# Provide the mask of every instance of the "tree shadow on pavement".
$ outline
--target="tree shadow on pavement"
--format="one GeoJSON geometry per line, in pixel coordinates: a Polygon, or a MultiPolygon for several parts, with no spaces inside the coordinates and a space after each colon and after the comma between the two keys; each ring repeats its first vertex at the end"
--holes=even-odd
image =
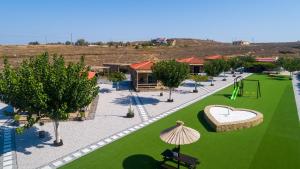
{"type": "Polygon", "coordinates": [[[33,152],[31,152],[27,149],[35,147],[36,148],[43,148],[46,146],[54,146],[51,141],[51,143],[48,142],[52,139],[52,137],[49,132],[45,131],[45,137],[43,138],[39,138],[38,131],[40,131],[41,130],[34,126],[28,129],[25,129],[24,133],[20,134],[15,134],[16,146],[15,151],[18,152],[28,155],[29,155],[33,152]]]}

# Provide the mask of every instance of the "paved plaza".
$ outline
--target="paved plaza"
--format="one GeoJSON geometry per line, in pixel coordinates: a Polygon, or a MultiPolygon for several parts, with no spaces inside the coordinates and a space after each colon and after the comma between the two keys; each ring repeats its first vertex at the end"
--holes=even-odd
{"type": "MultiPolygon", "coordinates": [[[[174,89],[172,96],[174,102],[170,103],[166,101],[169,95],[168,91],[164,91],[163,97],[159,95],[160,91],[139,92],[137,93],[130,90],[127,85],[121,86],[121,90],[116,91],[115,86],[111,84],[100,84],[99,98],[94,119],[82,121],[69,121],[60,123],[60,130],[64,145],[60,147],[53,147],[54,135],[53,123],[47,123],[43,126],[36,125],[28,130],[23,134],[19,135],[15,135],[15,143],[12,139],[12,145],[15,145],[15,151],[16,161],[19,169],[42,168],[47,169],[56,168],[62,165],[78,158],[90,152],[141,128],[174,112],[179,109],[191,104],[233,83],[233,75],[227,74],[227,81],[222,81],[222,76],[214,78],[214,86],[210,86],[210,82],[202,82],[198,89],[199,93],[193,93],[194,85],[193,81],[187,80],[178,88],[174,89]],[[131,102],[135,113],[135,118],[125,118],[129,106],[131,102]],[[47,132],[45,139],[38,138],[38,132],[41,128],[47,132]]],[[[245,73],[244,77],[250,75],[245,73]]]]}

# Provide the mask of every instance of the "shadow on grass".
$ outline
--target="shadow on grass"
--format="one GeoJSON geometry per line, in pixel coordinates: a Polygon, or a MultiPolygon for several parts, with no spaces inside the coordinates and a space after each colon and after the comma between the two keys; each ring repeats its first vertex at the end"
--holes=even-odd
{"type": "Polygon", "coordinates": [[[277,76],[273,77],[267,77],[268,80],[277,80],[282,81],[289,80],[289,77],[283,76],[277,76]]]}
{"type": "Polygon", "coordinates": [[[198,112],[197,117],[199,121],[204,127],[208,132],[215,132],[208,123],[205,119],[204,116],[204,110],[200,110],[202,111],[198,112]]]}
{"type": "Polygon", "coordinates": [[[152,157],[147,155],[141,154],[136,154],[138,155],[133,155],[126,158],[123,162],[123,169],[158,169],[159,167],[159,161],[156,160],[152,157]]]}
{"type": "Polygon", "coordinates": [[[214,96],[221,96],[225,97],[229,99],[231,98],[232,94],[225,93],[227,94],[214,94],[214,96]]]}

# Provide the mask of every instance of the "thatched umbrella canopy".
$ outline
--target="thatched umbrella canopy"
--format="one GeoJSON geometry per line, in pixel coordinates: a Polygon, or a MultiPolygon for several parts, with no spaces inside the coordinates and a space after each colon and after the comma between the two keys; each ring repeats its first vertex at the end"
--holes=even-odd
{"type": "MultiPolygon", "coordinates": [[[[166,129],[160,133],[160,139],[169,144],[173,144],[178,146],[178,154],[179,156],[180,146],[181,145],[190,144],[196,142],[200,137],[200,133],[197,131],[191,128],[184,126],[184,122],[180,121],[177,121],[175,126],[166,129]]],[[[179,167],[179,160],[178,162],[178,169],[179,167]]]]}

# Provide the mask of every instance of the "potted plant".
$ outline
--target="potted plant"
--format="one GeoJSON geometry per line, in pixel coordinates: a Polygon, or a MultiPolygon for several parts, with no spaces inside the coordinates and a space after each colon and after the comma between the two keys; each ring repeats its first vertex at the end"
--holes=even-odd
{"type": "Polygon", "coordinates": [[[159,88],[161,89],[160,96],[163,96],[163,88],[159,88]]]}
{"type": "Polygon", "coordinates": [[[14,115],[14,119],[13,117],[14,121],[14,125],[19,126],[20,125],[20,121],[19,123],[21,116],[18,114],[14,115]]]}
{"type": "Polygon", "coordinates": [[[85,111],[84,110],[80,110],[79,113],[80,117],[79,118],[80,121],[84,121],[85,119],[85,111]]]}
{"type": "Polygon", "coordinates": [[[129,118],[133,118],[134,116],[134,110],[130,107],[128,110],[126,117],[129,118]]]}
{"type": "Polygon", "coordinates": [[[45,136],[45,132],[42,128],[43,125],[44,127],[44,122],[42,121],[40,121],[39,124],[41,126],[41,130],[38,132],[39,136],[39,138],[44,138],[45,136]]]}

